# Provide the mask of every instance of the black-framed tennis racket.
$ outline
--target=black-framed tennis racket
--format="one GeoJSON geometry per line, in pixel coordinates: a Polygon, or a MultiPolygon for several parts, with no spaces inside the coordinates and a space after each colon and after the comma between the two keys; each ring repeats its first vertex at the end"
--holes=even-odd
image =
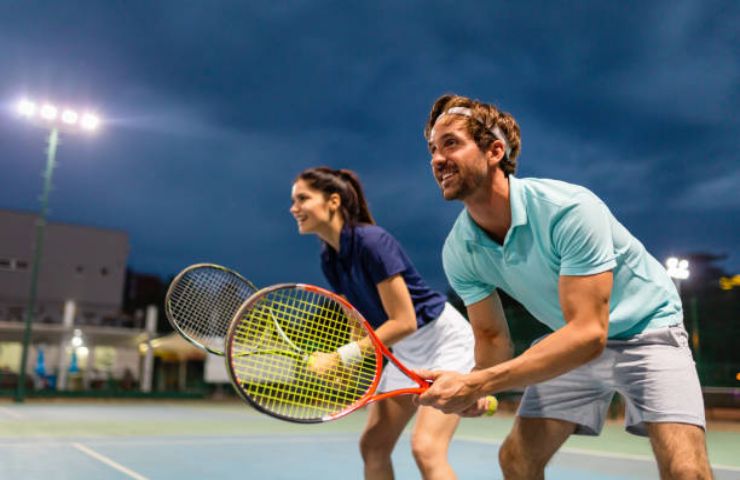
{"type": "Polygon", "coordinates": [[[235,271],[226,267],[209,263],[201,263],[187,266],[171,282],[165,297],[165,309],[166,315],[173,328],[187,340],[196,346],[208,352],[218,355],[225,355],[224,343],[230,322],[241,305],[254,293],[258,290],[251,282],[235,271]]]}
{"type": "MultiPolygon", "coordinates": [[[[233,385],[242,398],[258,410],[279,419],[301,423],[318,423],[340,418],[372,402],[399,395],[420,394],[429,388],[429,383],[401,364],[378,338],[369,324],[357,310],[342,297],[319,287],[303,284],[280,284],[260,290],[251,296],[237,311],[230,325],[225,345],[227,369],[233,385]],[[376,393],[385,357],[416,383],[415,387],[380,393],[376,393]],[[333,352],[343,352],[333,364],[324,362],[333,352]]],[[[489,415],[495,411],[495,397],[489,397],[489,415]]]]}

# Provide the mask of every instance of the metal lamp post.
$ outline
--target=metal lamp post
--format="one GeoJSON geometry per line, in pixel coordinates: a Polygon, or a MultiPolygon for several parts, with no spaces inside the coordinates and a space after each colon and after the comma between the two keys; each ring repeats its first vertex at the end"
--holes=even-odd
{"type": "Polygon", "coordinates": [[[36,124],[49,129],[46,167],[44,173],[44,186],[41,198],[41,207],[38,219],[36,223],[36,232],[31,274],[29,297],[25,314],[20,369],[15,398],[15,402],[23,402],[25,395],[26,367],[37,295],[38,278],[43,251],[44,233],[48,211],[49,197],[52,186],[52,179],[53,171],[56,165],[56,153],[59,142],[59,133],[61,129],[66,132],[83,131],[92,132],[98,128],[100,121],[98,117],[91,113],[85,113],[81,115],[75,110],[66,108],[62,110],[50,103],[39,104],[26,99],[18,101],[17,110],[18,114],[36,124]]]}
{"type": "MultiPolygon", "coordinates": [[[[689,278],[690,274],[688,260],[684,259],[679,259],[675,257],[671,257],[666,260],[666,266],[668,275],[672,278],[680,297],[681,293],[681,282],[689,278]]],[[[700,355],[700,342],[698,322],[698,310],[696,298],[692,296],[690,303],[692,325],[691,334],[691,339],[695,358],[698,362],[700,355]]]]}

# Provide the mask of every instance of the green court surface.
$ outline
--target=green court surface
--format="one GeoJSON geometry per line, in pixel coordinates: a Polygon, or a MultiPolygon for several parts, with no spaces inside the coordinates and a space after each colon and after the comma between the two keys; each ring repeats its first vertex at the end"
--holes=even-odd
{"type": "MultiPolygon", "coordinates": [[[[299,425],[283,422],[261,415],[240,402],[190,401],[31,401],[24,404],[0,402],[0,478],[31,479],[130,478],[139,479],[235,478],[244,479],[264,479],[321,478],[327,480],[361,478],[362,467],[357,448],[357,439],[365,418],[362,410],[340,420],[324,424],[299,425]]],[[[547,469],[547,479],[609,479],[658,478],[648,440],[625,433],[618,422],[610,422],[600,437],[572,437],[547,469]]],[[[497,448],[511,427],[513,416],[501,412],[492,418],[464,419],[451,447],[450,459],[461,480],[502,478],[497,462],[497,448]]],[[[740,479],[740,423],[710,423],[708,434],[709,452],[717,479],[740,479]]],[[[405,434],[393,455],[397,479],[419,479],[405,434]]]]}

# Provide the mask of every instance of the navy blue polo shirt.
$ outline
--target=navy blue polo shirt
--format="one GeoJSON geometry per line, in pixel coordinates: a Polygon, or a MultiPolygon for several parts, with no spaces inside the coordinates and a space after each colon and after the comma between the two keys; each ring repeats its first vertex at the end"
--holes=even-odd
{"type": "Polygon", "coordinates": [[[430,288],[419,274],[396,239],[379,226],[362,224],[353,227],[345,226],[340,235],[340,249],[339,253],[325,243],[321,255],[321,266],[327,280],[335,292],[345,296],[353,306],[358,309],[373,327],[377,328],[388,319],[377,289],[377,284],[397,274],[401,274],[409,290],[415,310],[419,328],[439,317],[445,306],[446,298],[440,293],[430,288]]]}

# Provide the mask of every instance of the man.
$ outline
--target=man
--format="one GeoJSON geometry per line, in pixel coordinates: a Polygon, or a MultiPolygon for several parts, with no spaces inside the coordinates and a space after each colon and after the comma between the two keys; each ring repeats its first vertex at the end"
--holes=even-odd
{"type": "Polygon", "coordinates": [[[422,405],[431,405],[447,413],[474,413],[476,400],[486,394],[527,386],[514,424],[498,455],[505,478],[543,478],[545,465],[571,434],[599,435],[614,391],[626,397],[625,427],[630,433],[649,436],[662,478],[711,478],[705,443],[703,402],[697,374],[688,346],[679,296],[665,270],[612,215],[595,195],[583,187],[552,180],[515,178],[514,173],[521,144],[519,127],[513,117],[491,105],[463,97],[446,94],[434,103],[425,130],[434,175],[446,200],[461,200],[465,207],[448,236],[443,251],[444,268],[450,283],[465,303],[475,335],[475,368],[468,374],[422,371],[435,384],[418,399],[422,405]],[[496,287],[517,299],[540,321],[555,331],[512,360],[509,333],[496,287]]]}

